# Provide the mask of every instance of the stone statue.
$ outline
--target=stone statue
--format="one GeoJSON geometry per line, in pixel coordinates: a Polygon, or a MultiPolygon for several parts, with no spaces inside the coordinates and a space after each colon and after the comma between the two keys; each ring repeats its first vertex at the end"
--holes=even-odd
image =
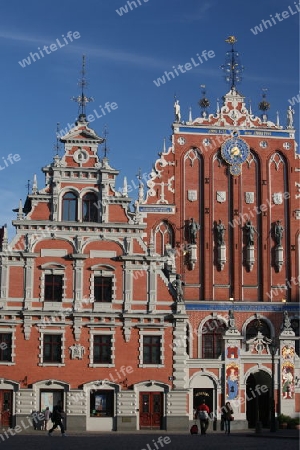
{"type": "Polygon", "coordinates": [[[295,111],[291,108],[293,107],[289,106],[287,112],[287,128],[293,128],[293,116],[295,113],[295,111]]]}
{"type": "Polygon", "coordinates": [[[257,230],[256,229],[250,220],[248,220],[245,225],[244,227],[246,232],[247,238],[247,246],[254,246],[254,233],[258,234],[257,230]]]}
{"type": "Polygon", "coordinates": [[[284,311],[283,328],[286,331],[291,331],[292,329],[291,322],[289,318],[288,313],[287,311],[284,311]]]}
{"type": "Polygon", "coordinates": [[[226,229],[223,223],[222,224],[222,220],[219,220],[219,222],[216,227],[217,238],[217,242],[218,246],[225,245],[225,239],[224,241],[225,235],[225,231],[226,229]]]}
{"type": "Polygon", "coordinates": [[[277,245],[281,246],[283,235],[284,229],[282,225],[280,220],[277,220],[274,226],[274,238],[277,245]]]}
{"type": "Polygon", "coordinates": [[[172,286],[173,286],[176,292],[176,302],[181,303],[183,300],[183,287],[185,283],[181,280],[181,278],[180,274],[176,274],[176,279],[172,282],[172,286]]]}
{"type": "Polygon", "coordinates": [[[176,122],[180,122],[181,120],[181,116],[179,100],[176,100],[174,104],[175,116],[175,120],[176,122]]]}
{"type": "Polygon", "coordinates": [[[188,226],[189,230],[189,236],[190,244],[196,244],[197,234],[199,229],[201,228],[199,224],[195,222],[193,218],[191,218],[188,226]]]}
{"type": "Polygon", "coordinates": [[[232,309],[230,309],[229,312],[229,322],[228,320],[229,329],[235,329],[235,322],[234,313],[232,309]]]}

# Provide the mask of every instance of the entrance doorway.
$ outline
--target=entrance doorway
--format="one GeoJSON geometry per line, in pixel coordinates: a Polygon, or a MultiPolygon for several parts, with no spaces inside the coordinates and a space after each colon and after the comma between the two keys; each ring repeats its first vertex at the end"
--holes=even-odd
{"type": "Polygon", "coordinates": [[[263,371],[260,371],[253,374],[250,374],[247,380],[246,387],[246,416],[248,423],[249,428],[255,428],[257,422],[261,422],[262,427],[266,428],[270,426],[270,399],[271,379],[270,375],[263,371]],[[264,386],[263,393],[261,388],[259,387],[264,386]]]}
{"type": "Polygon", "coordinates": [[[139,417],[140,423],[140,429],[161,429],[162,425],[163,409],[163,394],[160,392],[141,392],[139,401],[140,407],[140,413],[139,417]]]}
{"type": "Polygon", "coordinates": [[[1,406],[0,415],[0,426],[3,427],[11,427],[12,421],[12,400],[13,394],[12,390],[0,390],[0,408],[1,406]]]}

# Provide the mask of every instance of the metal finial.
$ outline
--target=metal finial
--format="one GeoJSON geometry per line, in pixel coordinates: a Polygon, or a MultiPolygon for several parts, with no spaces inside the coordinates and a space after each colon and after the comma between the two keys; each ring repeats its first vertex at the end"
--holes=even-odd
{"type": "Polygon", "coordinates": [[[202,110],[202,116],[205,117],[207,116],[207,109],[210,105],[210,103],[207,97],[206,96],[206,86],[204,85],[199,86],[202,88],[202,97],[199,101],[198,103],[202,110]]]}
{"type": "Polygon", "coordinates": [[[138,174],[136,176],[138,180],[141,180],[142,178],[141,172],[141,168],[138,169],[138,174]]]}
{"type": "Polygon", "coordinates": [[[105,125],[103,133],[104,137],[104,147],[103,151],[104,153],[104,157],[107,158],[107,155],[109,151],[109,149],[107,145],[108,138],[107,137],[109,133],[107,127],[107,125],[105,125]]]}
{"type": "Polygon", "coordinates": [[[241,75],[245,68],[240,64],[238,52],[234,49],[234,45],[237,41],[236,36],[230,36],[224,41],[232,46],[231,51],[226,52],[226,60],[225,64],[221,66],[221,67],[225,73],[225,79],[230,85],[231,89],[234,89],[236,86],[242,79],[241,75]]]}
{"type": "Polygon", "coordinates": [[[26,188],[27,186],[27,193],[29,196],[30,190],[30,189],[32,185],[30,180],[28,180],[25,186],[26,188]]]}
{"type": "Polygon", "coordinates": [[[56,132],[56,144],[54,146],[55,156],[58,156],[61,148],[60,141],[60,123],[57,123],[56,132]]]}
{"type": "Polygon", "coordinates": [[[72,100],[78,103],[79,107],[79,114],[81,117],[85,117],[86,113],[86,104],[95,100],[91,97],[87,97],[85,94],[85,88],[86,88],[88,84],[85,75],[85,55],[83,55],[82,59],[82,63],[81,78],[78,83],[81,89],[81,93],[82,94],[77,97],[73,97],[72,100]]]}

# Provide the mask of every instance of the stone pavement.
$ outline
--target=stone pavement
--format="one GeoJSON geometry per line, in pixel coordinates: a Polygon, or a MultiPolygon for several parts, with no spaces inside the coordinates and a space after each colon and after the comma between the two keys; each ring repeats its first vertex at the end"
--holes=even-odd
{"type": "Polygon", "coordinates": [[[228,436],[220,432],[210,432],[205,436],[171,432],[161,430],[150,432],[148,431],[126,432],[70,432],[67,437],[62,438],[59,431],[54,432],[52,437],[48,437],[46,432],[32,430],[32,432],[24,434],[17,434],[4,440],[0,438],[0,445],[2,449],[13,450],[80,450],[84,449],[119,450],[198,450],[204,448],[207,450],[218,450],[224,446],[230,447],[230,450],[256,450],[261,447],[265,450],[299,450],[298,430],[282,430],[272,433],[268,430],[263,430],[261,434],[257,434],[252,430],[246,430],[233,432],[228,436]]]}

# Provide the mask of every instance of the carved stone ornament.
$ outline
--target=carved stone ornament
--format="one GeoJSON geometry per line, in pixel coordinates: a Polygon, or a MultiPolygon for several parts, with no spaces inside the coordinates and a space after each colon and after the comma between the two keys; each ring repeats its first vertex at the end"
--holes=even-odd
{"type": "Polygon", "coordinates": [[[197,201],[197,191],[195,190],[188,190],[188,200],[192,202],[197,201]]]}
{"type": "Polygon", "coordinates": [[[245,200],[246,204],[253,204],[254,202],[254,192],[245,192],[245,200]]]}
{"type": "Polygon", "coordinates": [[[77,359],[75,358],[82,359],[83,357],[83,356],[85,349],[82,345],[75,343],[73,346],[69,347],[69,348],[71,352],[71,359],[77,359]]]}
{"type": "Polygon", "coordinates": [[[222,203],[226,201],[226,191],[217,191],[216,196],[217,202],[222,203]]]}
{"type": "Polygon", "coordinates": [[[282,204],[283,200],[282,193],[273,193],[272,198],[273,196],[273,203],[276,204],[282,204]]]}

